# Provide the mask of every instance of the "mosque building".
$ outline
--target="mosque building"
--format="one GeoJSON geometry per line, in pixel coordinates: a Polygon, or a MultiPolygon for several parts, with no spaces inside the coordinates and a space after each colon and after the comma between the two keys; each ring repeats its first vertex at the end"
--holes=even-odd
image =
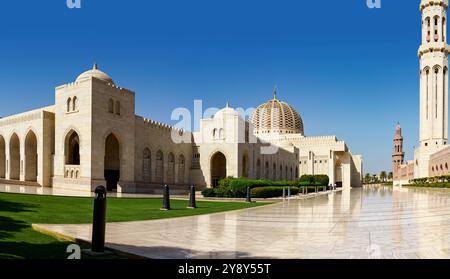
{"type": "Polygon", "coordinates": [[[133,193],[151,193],[159,191],[164,183],[176,190],[186,190],[188,185],[197,185],[198,189],[217,186],[220,180],[228,176],[278,180],[293,180],[304,174],[327,174],[330,178],[330,183],[345,187],[361,187],[362,171],[362,157],[351,153],[345,142],[333,136],[308,137],[304,135],[303,121],[298,112],[290,105],[278,99],[276,95],[256,109],[249,121],[245,119],[234,109],[228,105],[210,118],[201,119],[199,131],[189,132],[142,117],[135,114],[135,92],[118,86],[108,74],[101,72],[95,64],[93,69],[84,72],[72,82],[56,87],[54,105],[6,117],[0,119],[0,183],[31,185],[81,191],[93,191],[97,185],[106,185],[110,191],[133,193]]]}

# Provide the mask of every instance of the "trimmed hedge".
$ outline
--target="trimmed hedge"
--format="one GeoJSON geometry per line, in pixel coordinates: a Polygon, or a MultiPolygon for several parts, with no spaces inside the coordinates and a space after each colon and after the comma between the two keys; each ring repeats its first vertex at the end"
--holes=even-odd
{"type": "Polygon", "coordinates": [[[329,185],[329,177],[326,175],[304,175],[299,178],[298,183],[307,183],[308,185],[327,186],[329,185]]]}
{"type": "MultiPolygon", "coordinates": [[[[329,180],[327,175],[318,175],[310,176],[303,176],[299,180],[293,181],[275,181],[263,179],[259,180],[244,178],[240,178],[228,177],[219,181],[219,187],[215,188],[209,188],[203,191],[202,193],[204,197],[216,197],[239,198],[245,198],[246,196],[247,187],[254,189],[264,187],[273,187],[281,189],[289,187],[298,189],[300,187],[309,187],[308,192],[311,192],[311,188],[315,190],[315,186],[327,186],[329,180]]],[[[296,195],[298,191],[295,194],[291,192],[292,195],[296,195]]]]}
{"type": "Polygon", "coordinates": [[[410,183],[415,185],[418,184],[427,184],[446,183],[450,183],[450,175],[445,175],[441,176],[431,177],[423,178],[413,179],[409,181],[410,183]]]}
{"type": "MultiPolygon", "coordinates": [[[[255,188],[251,190],[251,196],[254,198],[270,198],[279,197],[283,196],[283,189],[286,189],[285,192],[287,196],[287,188],[281,187],[272,186],[270,187],[263,187],[255,188]]],[[[297,195],[299,191],[299,187],[291,187],[290,189],[291,195],[297,195]]]]}
{"type": "Polygon", "coordinates": [[[445,182],[443,183],[420,183],[404,185],[406,187],[415,187],[432,188],[450,188],[450,183],[445,183],[445,182]]]}

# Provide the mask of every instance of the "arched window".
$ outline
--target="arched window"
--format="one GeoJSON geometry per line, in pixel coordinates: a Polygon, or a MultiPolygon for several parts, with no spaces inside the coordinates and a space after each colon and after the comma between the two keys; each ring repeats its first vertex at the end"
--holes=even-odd
{"type": "Polygon", "coordinates": [[[115,106],[115,113],[116,115],[120,115],[121,113],[121,106],[119,101],[116,101],[115,106]]]}
{"type": "Polygon", "coordinates": [[[217,129],[213,129],[212,135],[214,140],[215,139],[217,138],[217,129]]]}
{"type": "Polygon", "coordinates": [[[265,178],[268,179],[270,178],[269,171],[270,171],[269,168],[269,163],[270,162],[266,161],[265,166],[265,178]]]}
{"type": "Polygon", "coordinates": [[[167,178],[167,182],[170,183],[174,183],[175,179],[175,157],[173,153],[169,153],[168,158],[168,163],[167,178]]]}
{"type": "Polygon", "coordinates": [[[276,180],[277,178],[277,174],[276,163],[273,163],[273,167],[272,180],[276,180]]]}
{"type": "Polygon", "coordinates": [[[439,18],[437,15],[434,19],[434,32],[433,37],[435,42],[438,42],[439,38],[438,32],[439,18]]]}
{"type": "Polygon", "coordinates": [[[163,172],[164,174],[164,156],[162,151],[160,149],[156,154],[156,169],[155,178],[156,182],[161,183],[163,183],[164,179],[163,172]]]}
{"type": "Polygon", "coordinates": [[[224,139],[225,135],[224,137],[224,129],[221,128],[219,131],[219,139],[224,139]]]}
{"type": "Polygon", "coordinates": [[[78,100],[76,96],[73,98],[72,110],[75,111],[77,111],[78,107],[77,108],[78,104],[78,100]]]}
{"type": "Polygon", "coordinates": [[[66,164],[69,165],[80,165],[80,142],[78,134],[74,131],[73,130],[67,134],[65,142],[65,148],[66,164]]]}
{"type": "Polygon", "coordinates": [[[442,38],[441,40],[442,42],[446,42],[446,18],[444,18],[446,17],[442,18],[442,35],[441,33],[442,38]]]}
{"type": "Polygon", "coordinates": [[[108,103],[108,112],[110,113],[114,113],[114,103],[113,99],[110,99],[108,103]]]}
{"type": "Polygon", "coordinates": [[[257,163],[256,174],[256,179],[261,179],[261,160],[259,159],[257,159],[257,163]]]}
{"type": "Polygon", "coordinates": [[[178,158],[178,176],[177,183],[182,184],[186,183],[185,182],[185,159],[184,155],[180,155],[178,158]]]}
{"type": "Polygon", "coordinates": [[[152,182],[151,181],[151,153],[150,149],[146,148],[145,148],[143,152],[143,170],[142,168],[143,176],[143,182],[148,183],[152,182]]]}
{"type": "Polygon", "coordinates": [[[70,112],[71,110],[72,99],[70,98],[68,98],[67,103],[67,112],[70,112]]]}

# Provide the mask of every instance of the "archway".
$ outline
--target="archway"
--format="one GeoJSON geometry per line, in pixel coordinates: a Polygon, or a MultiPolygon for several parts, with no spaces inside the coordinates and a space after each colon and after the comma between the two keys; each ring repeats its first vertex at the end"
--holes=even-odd
{"type": "Polygon", "coordinates": [[[337,187],[342,187],[343,181],[343,167],[341,161],[338,159],[335,164],[335,182],[337,187]]]}
{"type": "Polygon", "coordinates": [[[226,178],[227,174],[227,170],[226,165],[227,165],[226,158],[224,154],[220,152],[217,152],[212,156],[211,161],[211,187],[215,187],[219,186],[219,181],[222,179],[226,178]]]}
{"type": "Polygon", "coordinates": [[[106,138],[105,145],[105,154],[104,173],[108,191],[117,190],[117,185],[120,179],[120,145],[118,140],[115,135],[111,134],[106,138]]]}
{"type": "Polygon", "coordinates": [[[155,178],[156,182],[161,183],[165,182],[164,181],[164,174],[163,176],[164,170],[164,156],[162,151],[160,150],[159,150],[156,155],[156,171],[155,178]]]}
{"type": "Polygon", "coordinates": [[[80,165],[80,142],[79,135],[74,131],[72,130],[66,135],[65,146],[66,165],[80,165]]]}
{"type": "Polygon", "coordinates": [[[5,141],[3,137],[1,135],[0,138],[0,178],[3,178],[3,180],[6,176],[6,152],[5,141]]]}
{"type": "Polygon", "coordinates": [[[266,161],[265,166],[265,179],[270,179],[270,176],[269,163],[270,162],[266,161]]]}
{"type": "Polygon", "coordinates": [[[184,155],[180,155],[178,159],[178,183],[183,184],[185,183],[185,159],[184,155]]]}
{"type": "Polygon", "coordinates": [[[261,175],[261,160],[259,159],[257,159],[256,174],[256,179],[260,179],[262,178],[261,175]]]}
{"type": "Polygon", "coordinates": [[[37,181],[38,169],[38,165],[37,142],[37,138],[34,132],[30,130],[25,139],[25,180],[28,181],[37,181]]]}
{"type": "Polygon", "coordinates": [[[175,157],[173,153],[169,153],[168,157],[168,161],[167,178],[167,182],[171,184],[174,183],[175,179],[175,157]]]}
{"type": "Polygon", "coordinates": [[[248,170],[248,156],[246,152],[243,156],[242,165],[242,177],[247,178],[248,178],[249,175],[247,174],[249,173],[248,170]]]}
{"type": "Polygon", "coordinates": [[[148,183],[152,182],[151,181],[151,153],[150,149],[146,148],[145,147],[143,154],[143,167],[142,172],[143,178],[143,182],[148,183]]]}
{"type": "Polygon", "coordinates": [[[273,181],[276,181],[277,179],[277,172],[276,163],[273,163],[272,178],[273,181]]]}
{"type": "Polygon", "coordinates": [[[19,138],[16,133],[11,136],[9,147],[10,149],[10,166],[9,171],[11,180],[19,180],[20,178],[20,142],[19,138]]]}

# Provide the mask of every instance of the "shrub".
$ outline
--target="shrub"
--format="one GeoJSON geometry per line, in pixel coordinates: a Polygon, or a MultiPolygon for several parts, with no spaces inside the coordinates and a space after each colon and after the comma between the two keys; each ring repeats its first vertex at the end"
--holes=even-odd
{"type": "MultiPolygon", "coordinates": [[[[269,187],[261,187],[255,188],[251,190],[251,194],[253,198],[268,198],[281,197],[283,194],[283,189],[285,189],[287,195],[287,187],[283,187],[271,186],[269,187]]],[[[297,195],[299,191],[298,187],[291,187],[291,195],[297,195]]]]}
{"type": "Polygon", "coordinates": [[[298,179],[297,184],[299,186],[311,186],[309,185],[318,186],[328,186],[329,184],[329,177],[326,175],[303,175],[298,179]]]}
{"type": "Polygon", "coordinates": [[[450,188],[450,183],[446,182],[436,183],[422,183],[414,182],[416,183],[405,185],[403,186],[408,187],[415,187],[432,188],[450,188]]]}
{"type": "MultiPolygon", "coordinates": [[[[283,187],[271,186],[269,187],[260,187],[252,189],[251,194],[253,198],[272,198],[279,197],[283,196],[283,189],[285,189],[285,193],[287,196],[288,191],[288,187],[283,187]]],[[[297,195],[299,192],[299,188],[297,187],[290,187],[290,191],[291,195],[297,195]]]]}
{"type": "Polygon", "coordinates": [[[320,186],[328,186],[329,184],[329,177],[326,175],[317,175],[315,176],[315,180],[319,185],[320,186]]]}
{"type": "Polygon", "coordinates": [[[202,195],[205,197],[215,197],[215,191],[213,190],[216,190],[212,188],[208,188],[202,191],[202,195]]]}

